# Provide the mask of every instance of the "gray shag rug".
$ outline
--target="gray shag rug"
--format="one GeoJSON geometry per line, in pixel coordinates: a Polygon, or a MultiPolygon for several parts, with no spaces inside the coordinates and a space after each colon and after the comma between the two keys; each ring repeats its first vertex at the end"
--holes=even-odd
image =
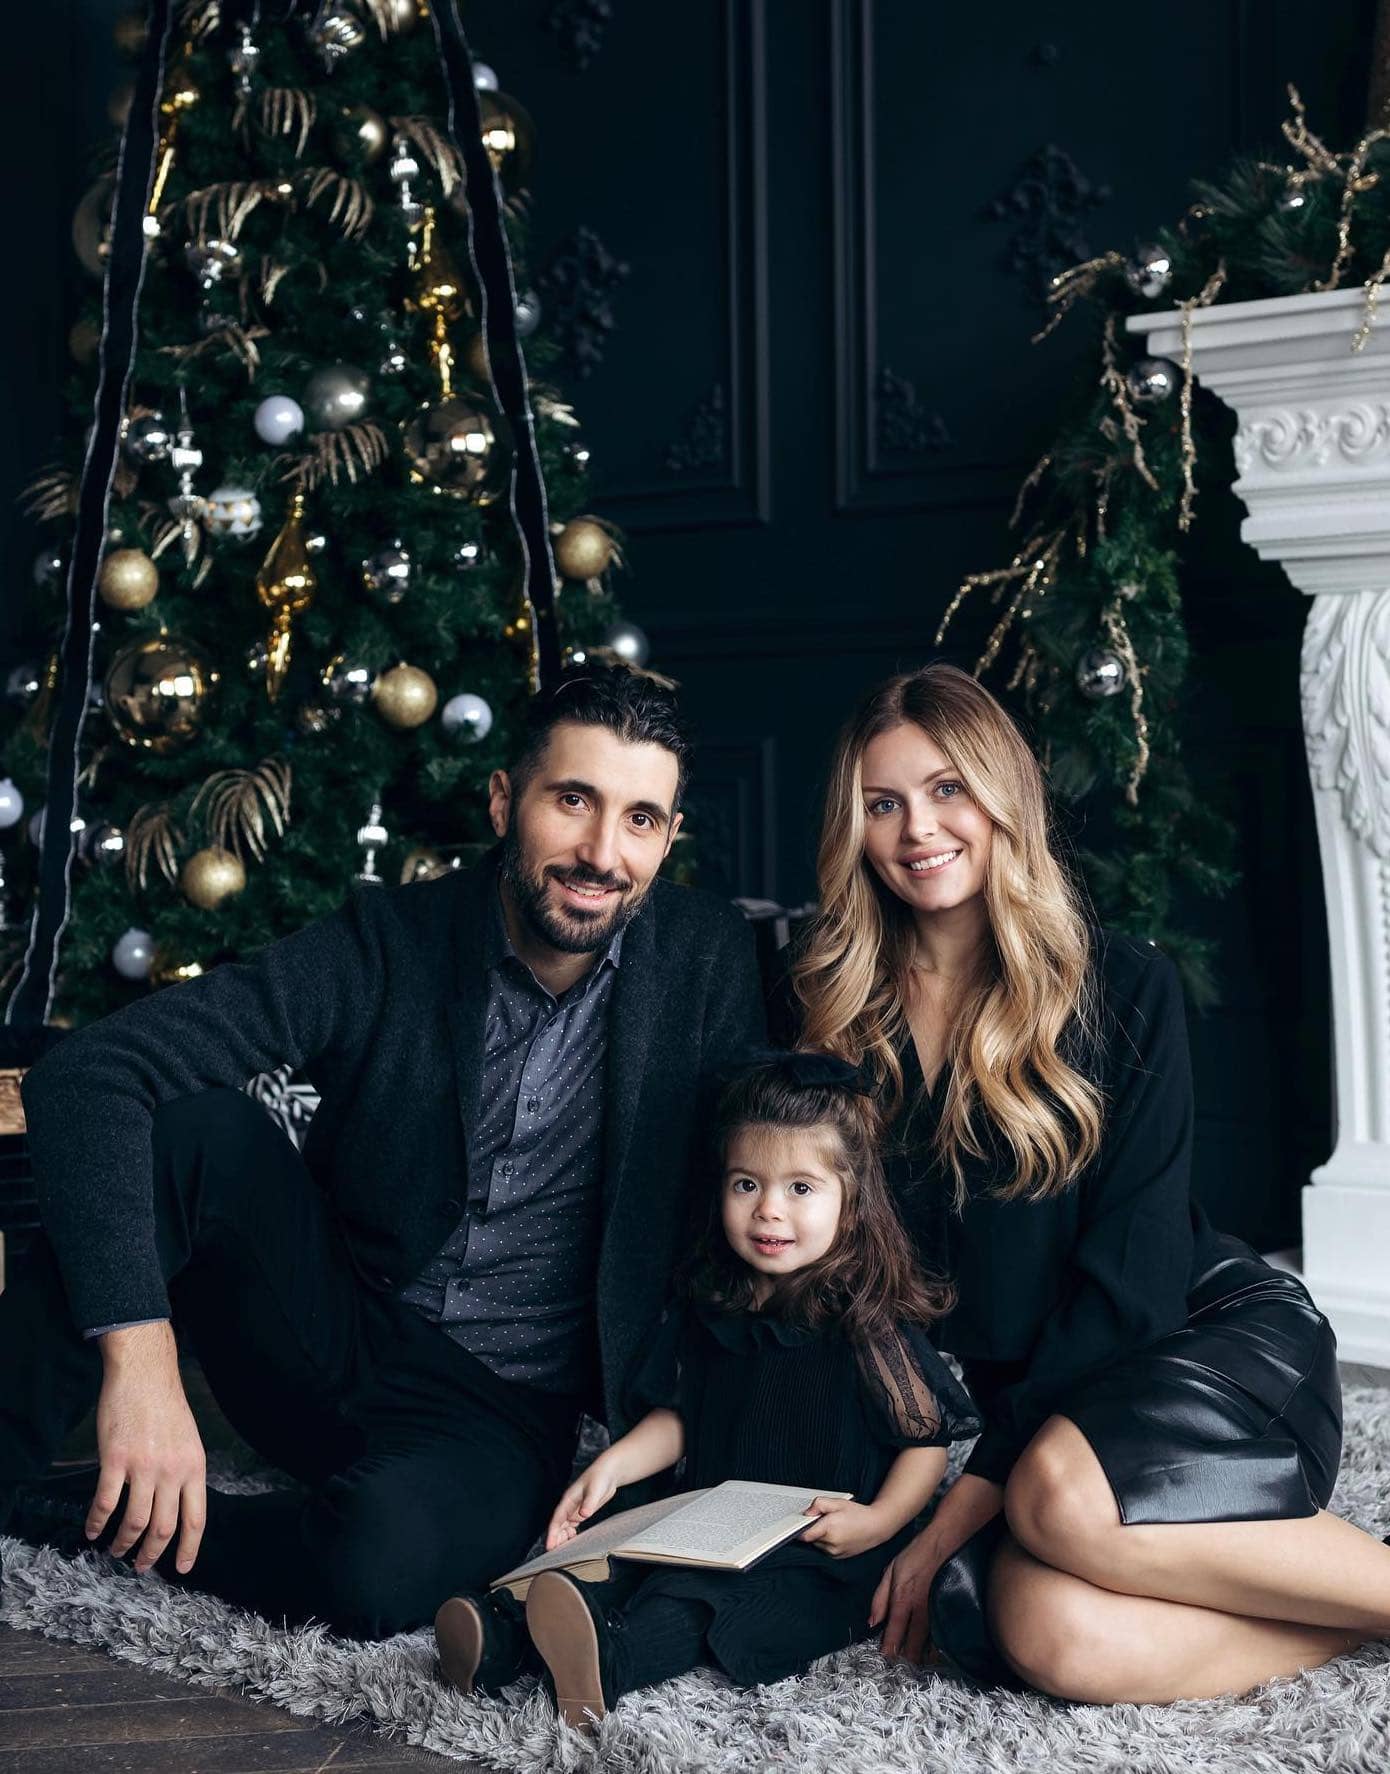
{"type": "MultiPolygon", "coordinates": [[[[467,1700],[436,1681],[431,1636],[418,1632],[375,1645],[342,1641],[315,1627],[287,1633],[210,1598],[176,1590],[94,1554],[72,1561],[4,1539],[5,1583],[0,1618],[7,1625],[101,1648],[113,1656],[203,1688],[234,1689],[323,1722],[366,1720],[415,1746],[525,1774],[604,1767],[632,1774],[730,1774],[786,1768],[813,1774],[1034,1774],[1385,1774],[1390,1768],[1390,1644],[1376,1644],[1296,1679],[1274,1683],[1241,1699],[1159,1706],[1064,1706],[1030,1695],[977,1691],[947,1676],[886,1665],[873,1644],[859,1645],[815,1665],[805,1677],[746,1691],[704,1672],[623,1699],[593,1744],[559,1724],[542,1690],[525,1681],[497,1700],[467,1700]]],[[[1380,1536],[1390,1529],[1390,1390],[1357,1387],[1346,1392],[1346,1449],[1333,1509],[1380,1536]]],[[[259,1488],[242,1473],[223,1471],[223,1489],[259,1488]]]]}

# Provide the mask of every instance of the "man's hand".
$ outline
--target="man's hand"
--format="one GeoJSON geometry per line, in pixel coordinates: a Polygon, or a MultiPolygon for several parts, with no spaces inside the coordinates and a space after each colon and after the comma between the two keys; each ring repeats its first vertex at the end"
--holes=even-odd
{"type": "Polygon", "coordinates": [[[106,1332],[99,1340],[105,1371],[96,1413],[100,1475],[86,1525],[87,1538],[96,1540],[118,1506],[123,1488],[129,1487],[127,1503],[110,1550],[118,1558],[140,1543],[133,1568],[142,1572],[151,1568],[178,1531],[177,1569],[184,1574],[193,1568],[206,1522],[206,1458],[179,1376],[176,1346],[171,1326],[163,1321],[106,1332]]]}
{"type": "Polygon", "coordinates": [[[818,1518],[799,1538],[803,1543],[816,1544],[832,1557],[851,1557],[870,1550],[889,1537],[880,1514],[873,1507],[847,1499],[817,1497],[805,1512],[818,1518]]]}

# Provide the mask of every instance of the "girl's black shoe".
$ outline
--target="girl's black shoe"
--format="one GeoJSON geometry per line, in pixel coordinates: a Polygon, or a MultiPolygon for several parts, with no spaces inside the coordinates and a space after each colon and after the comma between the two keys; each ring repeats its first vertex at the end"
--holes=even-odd
{"type": "Polygon", "coordinates": [[[462,1593],[443,1602],[435,1617],[435,1636],[443,1678],[464,1693],[495,1693],[526,1673],[537,1673],[541,1665],[528,1636],[524,1609],[508,1591],[501,1590],[484,1595],[462,1593]]]}
{"type": "Polygon", "coordinates": [[[617,1679],[615,1637],[618,1627],[591,1593],[591,1587],[556,1570],[539,1574],[529,1585],[526,1603],[526,1624],[532,1642],[546,1665],[554,1691],[557,1708],[566,1722],[588,1735],[619,1697],[621,1689],[617,1679]]]}

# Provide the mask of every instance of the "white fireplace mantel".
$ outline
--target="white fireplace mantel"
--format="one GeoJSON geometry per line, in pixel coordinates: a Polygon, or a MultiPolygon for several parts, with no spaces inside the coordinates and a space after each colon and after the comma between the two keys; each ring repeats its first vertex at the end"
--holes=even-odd
{"type": "MultiPolygon", "coordinates": [[[[1193,374],[1236,411],[1236,491],[1248,511],[1241,534],[1264,558],[1280,561],[1292,583],[1311,597],[1301,667],[1302,707],[1326,898],[1333,1000],[1336,1130],[1334,1151],[1303,1192],[1303,1273],[1318,1303],[1333,1322],[1343,1358],[1390,1366],[1390,296],[1362,351],[1351,350],[1366,309],[1359,288],[1221,306],[1193,313],[1191,332],[1193,374]]],[[[1147,353],[1182,362],[1182,315],[1168,312],[1132,317],[1128,330],[1145,337],[1147,353]]]]}

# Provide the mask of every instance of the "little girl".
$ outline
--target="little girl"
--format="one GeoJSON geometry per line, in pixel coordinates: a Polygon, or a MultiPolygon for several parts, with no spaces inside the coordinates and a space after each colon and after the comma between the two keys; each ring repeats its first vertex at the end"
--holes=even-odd
{"type": "Polygon", "coordinates": [[[876,1112],[856,1071],[827,1055],[800,1053],[767,1055],[732,1081],[721,1098],[714,1135],[721,1169],[679,1306],[667,1312],[633,1378],[629,1407],[640,1420],[575,1479],[555,1507],[546,1548],[571,1539],[620,1489],[685,1462],[683,1490],[739,1479],[853,1492],[853,1500],[816,1498],[807,1531],[742,1573],[617,1562],[608,1582],[590,1584],[550,1571],[532,1580],[524,1609],[507,1592],[450,1598],[438,1613],[436,1632],[444,1674],[463,1691],[492,1691],[543,1661],[565,1720],[586,1729],[624,1694],[707,1664],[717,1666],[741,1685],[777,1681],[865,1635],[874,1587],[944,1475],[947,1445],[978,1430],[968,1398],[931,1346],[923,1329],[949,1305],[947,1290],[921,1279],[887,1193],[876,1147],[876,1112]]]}

